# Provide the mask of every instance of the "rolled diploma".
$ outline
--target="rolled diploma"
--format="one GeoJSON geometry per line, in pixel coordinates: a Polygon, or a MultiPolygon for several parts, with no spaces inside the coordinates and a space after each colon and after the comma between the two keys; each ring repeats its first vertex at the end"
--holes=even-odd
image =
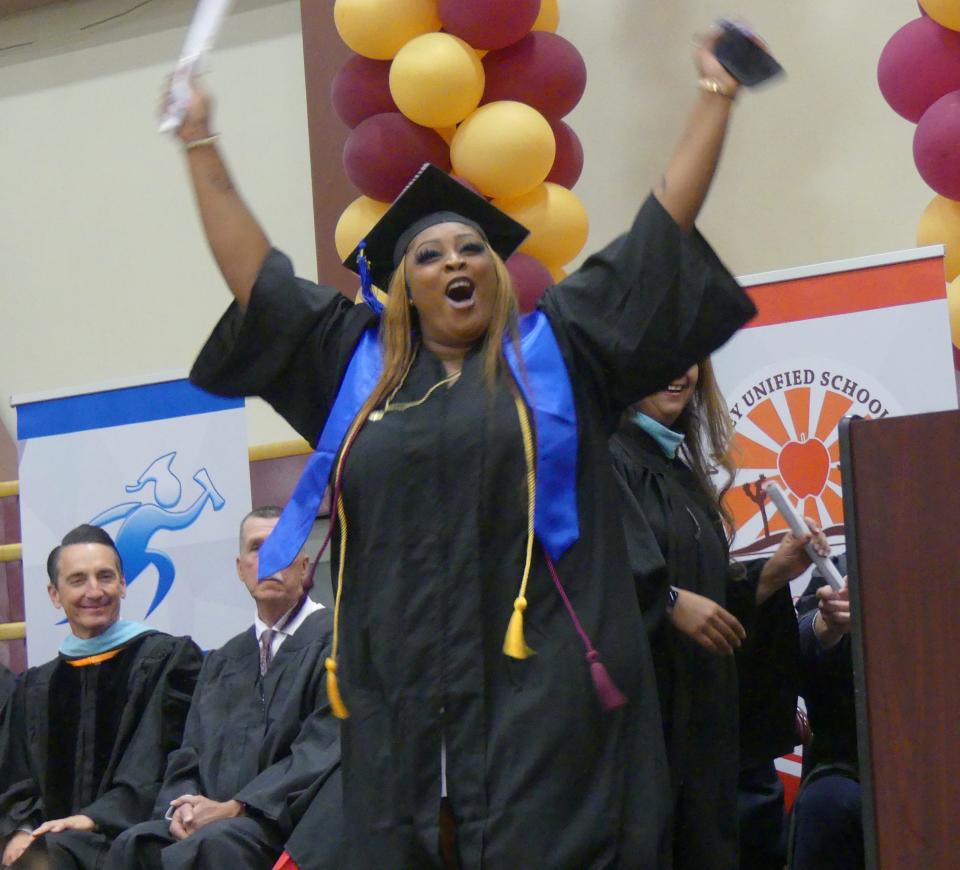
{"type": "Polygon", "coordinates": [[[182,123],[191,94],[190,78],[201,71],[207,53],[212,49],[230,6],[231,0],[199,0],[185,40],[179,59],[172,75],[167,106],[159,127],[160,133],[176,131],[182,123]]]}
{"type": "MultiPolygon", "coordinates": [[[[762,484],[764,490],[786,521],[794,534],[801,537],[809,533],[809,528],[804,519],[777,484],[771,481],[762,484]]],[[[807,554],[833,589],[838,592],[843,588],[843,579],[836,567],[829,557],[825,557],[816,552],[811,543],[807,543],[804,548],[807,554]]]]}

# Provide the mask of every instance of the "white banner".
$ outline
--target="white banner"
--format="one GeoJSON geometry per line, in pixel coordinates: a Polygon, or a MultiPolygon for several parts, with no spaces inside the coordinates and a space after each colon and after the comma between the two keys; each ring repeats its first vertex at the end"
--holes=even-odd
{"type": "Polygon", "coordinates": [[[838,435],[839,420],[848,415],[876,418],[957,408],[957,393],[940,245],[928,248],[750,276],[741,279],[758,308],[758,315],[714,357],[717,378],[734,422],[737,477],[726,498],[737,522],[732,554],[742,560],[771,554],[787,531],[786,523],[759,488],[765,480],[777,481],[801,512],[819,522],[828,534],[835,554],[843,552],[845,544],[838,435]]]}
{"type": "Polygon", "coordinates": [[[20,501],[28,659],[32,666],[54,657],[68,629],[47,596],[46,558],[65,533],[82,522],[100,526],[110,533],[122,554],[128,590],[120,615],[176,635],[191,635],[203,649],[215,648],[250,624],[254,605],[235,572],[239,523],[250,508],[249,464],[243,399],[227,400],[209,395],[181,379],[159,383],[52,398],[28,397],[15,399],[18,417],[20,501]]]}

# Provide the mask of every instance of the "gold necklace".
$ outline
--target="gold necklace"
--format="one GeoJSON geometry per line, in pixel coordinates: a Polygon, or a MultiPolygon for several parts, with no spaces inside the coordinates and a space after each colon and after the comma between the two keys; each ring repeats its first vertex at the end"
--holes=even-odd
{"type": "Polygon", "coordinates": [[[451,385],[457,381],[461,374],[461,369],[432,385],[420,399],[413,401],[401,402],[394,404],[393,400],[405,382],[405,376],[394,390],[386,401],[383,408],[371,412],[368,417],[369,422],[375,422],[383,419],[386,414],[392,412],[401,412],[423,404],[440,386],[451,385]]]}

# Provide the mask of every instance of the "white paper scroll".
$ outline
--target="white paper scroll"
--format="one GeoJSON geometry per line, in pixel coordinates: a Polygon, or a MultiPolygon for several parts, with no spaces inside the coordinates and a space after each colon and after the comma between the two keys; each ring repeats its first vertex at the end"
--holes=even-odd
{"type": "Polygon", "coordinates": [[[192,76],[202,72],[206,56],[213,47],[232,0],[199,0],[184,43],[179,59],[172,75],[168,99],[159,129],[161,133],[176,131],[182,122],[191,96],[190,80],[192,76]]]}

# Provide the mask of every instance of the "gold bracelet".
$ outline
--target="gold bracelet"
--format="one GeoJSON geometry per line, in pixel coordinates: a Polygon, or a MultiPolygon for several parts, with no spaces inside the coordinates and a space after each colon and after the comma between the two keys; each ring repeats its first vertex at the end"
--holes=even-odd
{"type": "Polygon", "coordinates": [[[219,139],[219,134],[214,134],[207,137],[193,140],[184,143],[184,149],[188,151],[200,147],[212,145],[219,139]]]}
{"type": "Polygon", "coordinates": [[[705,77],[698,80],[698,87],[704,91],[721,96],[732,101],[735,99],[735,93],[731,93],[720,81],[712,77],[705,77]]]}

